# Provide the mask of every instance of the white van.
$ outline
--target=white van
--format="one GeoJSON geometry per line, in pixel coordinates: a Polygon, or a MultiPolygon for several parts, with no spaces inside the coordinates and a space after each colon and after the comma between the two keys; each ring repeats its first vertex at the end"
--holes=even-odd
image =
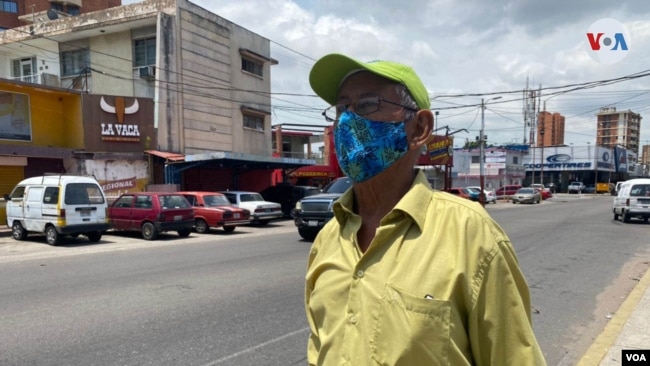
{"type": "Polygon", "coordinates": [[[100,240],[103,232],[109,228],[109,221],[107,215],[107,202],[100,185],[92,176],[55,174],[29,178],[20,181],[10,194],[5,196],[6,204],[7,224],[12,230],[12,237],[17,240],[25,240],[29,233],[45,234],[47,243],[51,245],[59,245],[63,236],[67,235],[75,237],[81,234],[86,235],[91,242],[96,242],[100,240]]]}
{"type": "Polygon", "coordinates": [[[624,223],[630,222],[631,218],[643,219],[646,223],[650,217],[650,179],[633,179],[622,182],[618,188],[618,193],[613,200],[613,212],[615,221],[621,216],[624,223]]]}

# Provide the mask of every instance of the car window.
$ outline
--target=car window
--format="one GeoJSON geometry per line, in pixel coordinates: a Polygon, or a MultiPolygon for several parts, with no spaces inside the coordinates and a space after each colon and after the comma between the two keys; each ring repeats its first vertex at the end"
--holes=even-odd
{"type": "Polygon", "coordinates": [[[126,208],[131,207],[132,203],[134,199],[134,196],[130,195],[126,195],[119,198],[113,205],[115,207],[119,207],[126,208]]]}
{"type": "Polygon", "coordinates": [[[43,199],[43,203],[50,204],[57,204],[59,200],[59,187],[47,187],[44,194],[43,199]]]}
{"type": "Polygon", "coordinates": [[[203,197],[206,206],[211,207],[221,206],[226,205],[230,205],[230,201],[224,196],[220,195],[207,195],[203,197]]]}
{"type": "Polygon", "coordinates": [[[148,209],[152,208],[152,197],[150,196],[138,196],[136,199],[135,208],[148,209]]]}
{"type": "Polygon", "coordinates": [[[260,194],[256,193],[251,193],[249,194],[241,194],[240,199],[241,203],[242,202],[263,201],[265,201],[264,200],[260,194]]]}
{"type": "Polygon", "coordinates": [[[159,203],[163,209],[182,208],[187,208],[191,207],[188,201],[181,195],[161,195],[159,198],[159,203]]]}
{"type": "Polygon", "coordinates": [[[345,178],[340,178],[334,181],[324,189],[324,193],[343,193],[349,188],[352,186],[352,181],[350,178],[344,177],[345,178]]]}
{"type": "Polygon", "coordinates": [[[237,204],[237,198],[235,194],[229,193],[223,193],[224,195],[228,200],[231,204],[237,204]]]}
{"type": "Polygon", "coordinates": [[[633,185],[630,191],[630,196],[635,197],[643,197],[650,196],[650,184],[644,184],[640,185],[633,185]]]}
{"type": "Polygon", "coordinates": [[[100,188],[97,184],[89,183],[71,183],[66,186],[64,201],[67,204],[75,205],[86,204],[100,204],[105,202],[100,188]]]}
{"type": "Polygon", "coordinates": [[[25,186],[17,186],[12,192],[10,196],[12,199],[15,198],[22,198],[24,195],[25,190],[25,186]]]}

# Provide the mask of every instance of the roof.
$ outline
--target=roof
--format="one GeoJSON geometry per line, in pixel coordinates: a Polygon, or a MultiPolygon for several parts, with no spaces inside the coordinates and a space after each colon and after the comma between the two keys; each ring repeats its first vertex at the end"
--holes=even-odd
{"type": "Polygon", "coordinates": [[[176,162],[185,160],[185,155],[177,153],[160,151],[156,150],[145,150],[145,153],[163,158],[167,160],[167,161],[171,161],[176,162]]]}

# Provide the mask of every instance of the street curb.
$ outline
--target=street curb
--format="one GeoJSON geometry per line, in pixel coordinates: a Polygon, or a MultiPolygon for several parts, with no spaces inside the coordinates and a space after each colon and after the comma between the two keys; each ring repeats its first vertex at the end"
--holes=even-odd
{"type": "Polygon", "coordinates": [[[577,364],[577,366],[598,366],[610,349],[615,343],[623,328],[636,308],[644,294],[650,287],[650,268],[641,279],[605,327],[602,333],[598,336],[590,347],[577,364]]]}

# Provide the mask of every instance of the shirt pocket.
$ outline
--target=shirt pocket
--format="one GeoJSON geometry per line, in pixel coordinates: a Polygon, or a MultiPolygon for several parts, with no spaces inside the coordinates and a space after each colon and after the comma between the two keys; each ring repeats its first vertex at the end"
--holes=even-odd
{"type": "Polygon", "coordinates": [[[449,302],[433,299],[425,299],[425,294],[417,295],[411,294],[391,284],[387,284],[381,297],[371,344],[372,358],[375,362],[381,365],[448,365],[448,349],[450,333],[450,324],[451,308],[449,302]]]}

